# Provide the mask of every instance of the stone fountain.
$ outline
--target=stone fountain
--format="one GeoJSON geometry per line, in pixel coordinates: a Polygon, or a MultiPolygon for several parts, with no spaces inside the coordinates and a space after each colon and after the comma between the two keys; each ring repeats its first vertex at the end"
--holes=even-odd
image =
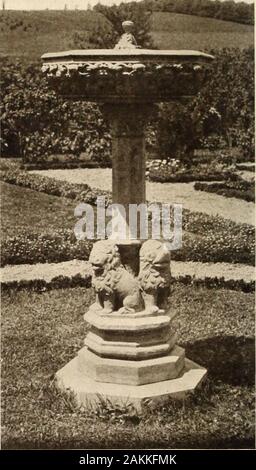
{"type": "MultiPolygon", "coordinates": [[[[176,345],[176,332],[173,322],[175,314],[168,302],[170,282],[170,253],[162,241],[133,239],[129,235],[129,220],[126,220],[128,231],[125,239],[100,240],[95,243],[90,256],[92,271],[92,282],[96,295],[96,301],[83,316],[90,326],[90,330],[78,355],[56,373],[59,388],[73,391],[79,404],[95,403],[100,396],[122,403],[130,402],[140,409],[142,403],[163,399],[170,396],[179,398],[194,390],[206,375],[205,369],[186,358],[184,349],[176,345]]],[[[125,32],[113,50],[78,50],[44,54],[42,71],[47,75],[50,84],[58,93],[67,98],[94,102],[98,103],[109,122],[112,136],[112,184],[113,202],[123,205],[128,210],[130,204],[138,204],[146,202],[145,181],[144,129],[156,103],[191,99],[200,89],[207,77],[212,56],[198,51],[148,50],[139,48],[132,33],[133,24],[127,21],[122,24],[125,32]]]]}

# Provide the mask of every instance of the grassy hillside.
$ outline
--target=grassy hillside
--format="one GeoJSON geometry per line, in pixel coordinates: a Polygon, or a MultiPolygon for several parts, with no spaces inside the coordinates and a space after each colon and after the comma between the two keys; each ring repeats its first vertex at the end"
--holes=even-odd
{"type": "Polygon", "coordinates": [[[155,44],[158,48],[175,49],[199,49],[204,50],[213,48],[217,49],[225,47],[236,47],[243,48],[254,45],[254,27],[250,25],[239,24],[210,18],[205,18],[196,16],[180,14],[156,12],[152,15],[151,22],[152,35],[155,44]]]}
{"type": "MultiPolygon", "coordinates": [[[[59,11],[46,10],[42,11],[9,11],[1,12],[0,19],[0,54],[7,54],[11,56],[38,58],[42,53],[67,49],[72,47],[72,37],[75,32],[82,32],[95,30],[100,25],[106,29],[110,27],[109,22],[99,13],[92,11],[59,11]]],[[[243,48],[253,44],[253,26],[245,25],[213,19],[180,14],[155,12],[151,17],[152,35],[156,46],[161,49],[166,48],[181,49],[185,48],[206,50],[212,48],[235,47],[243,48]]]]}
{"type": "Polygon", "coordinates": [[[11,56],[29,56],[33,58],[38,58],[45,52],[60,51],[72,47],[72,37],[75,32],[83,32],[95,30],[100,25],[106,28],[110,28],[109,22],[102,14],[91,11],[63,11],[46,10],[42,11],[9,11],[1,12],[0,19],[0,54],[7,54],[11,56]]]}

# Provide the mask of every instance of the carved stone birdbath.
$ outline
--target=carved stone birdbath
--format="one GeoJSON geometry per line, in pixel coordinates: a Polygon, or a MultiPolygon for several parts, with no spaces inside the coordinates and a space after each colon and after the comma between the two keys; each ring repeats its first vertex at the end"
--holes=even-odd
{"type": "MultiPolygon", "coordinates": [[[[120,403],[128,400],[139,408],[145,400],[163,399],[169,396],[180,397],[194,390],[206,374],[206,370],[186,358],[184,349],[176,345],[176,333],[173,323],[174,314],[168,302],[170,279],[170,254],[161,240],[148,240],[143,243],[140,239],[131,239],[128,234],[124,240],[100,240],[95,243],[90,256],[92,271],[92,282],[96,295],[96,301],[84,315],[91,328],[85,339],[85,344],[76,357],[56,373],[57,381],[62,389],[73,390],[79,404],[96,403],[100,395],[120,403]]],[[[207,77],[208,70],[213,57],[202,52],[182,50],[148,50],[139,48],[133,35],[131,22],[123,22],[125,32],[113,50],[78,50],[44,54],[42,71],[47,75],[50,84],[60,95],[73,100],[82,100],[99,103],[109,122],[112,139],[112,184],[113,202],[121,204],[128,210],[130,204],[138,204],[146,202],[145,176],[144,129],[155,103],[190,99],[197,94],[207,77]]]]}

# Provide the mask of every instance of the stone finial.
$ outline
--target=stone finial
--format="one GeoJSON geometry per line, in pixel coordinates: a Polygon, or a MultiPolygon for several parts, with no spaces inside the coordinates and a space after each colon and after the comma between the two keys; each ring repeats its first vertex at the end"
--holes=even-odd
{"type": "Polygon", "coordinates": [[[124,32],[115,47],[115,49],[133,49],[141,47],[137,45],[137,42],[132,32],[134,28],[134,23],[131,21],[126,21],[122,22],[122,25],[124,32]]]}
{"type": "Polygon", "coordinates": [[[128,21],[123,21],[122,23],[122,27],[125,33],[131,33],[133,31],[134,27],[134,23],[132,21],[126,20],[128,21]]]}

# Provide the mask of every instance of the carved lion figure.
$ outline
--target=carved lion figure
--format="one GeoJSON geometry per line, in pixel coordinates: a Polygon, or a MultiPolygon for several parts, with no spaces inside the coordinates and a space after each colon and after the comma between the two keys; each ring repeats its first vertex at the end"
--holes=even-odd
{"type": "Polygon", "coordinates": [[[100,310],[104,309],[107,314],[122,308],[122,311],[139,311],[143,303],[138,281],[131,273],[126,270],[122,264],[118,248],[114,241],[110,240],[100,240],[94,244],[89,258],[92,268],[92,284],[96,293],[96,302],[89,308],[95,310],[100,310]]]}
{"type": "Polygon", "coordinates": [[[161,309],[165,309],[167,306],[167,301],[170,291],[170,279],[171,275],[170,270],[170,253],[165,244],[157,240],[147,240],[142,246],[140,250],[140,270],[138,279],[139,281],[146,309],[156,310],[161,309]]]}

